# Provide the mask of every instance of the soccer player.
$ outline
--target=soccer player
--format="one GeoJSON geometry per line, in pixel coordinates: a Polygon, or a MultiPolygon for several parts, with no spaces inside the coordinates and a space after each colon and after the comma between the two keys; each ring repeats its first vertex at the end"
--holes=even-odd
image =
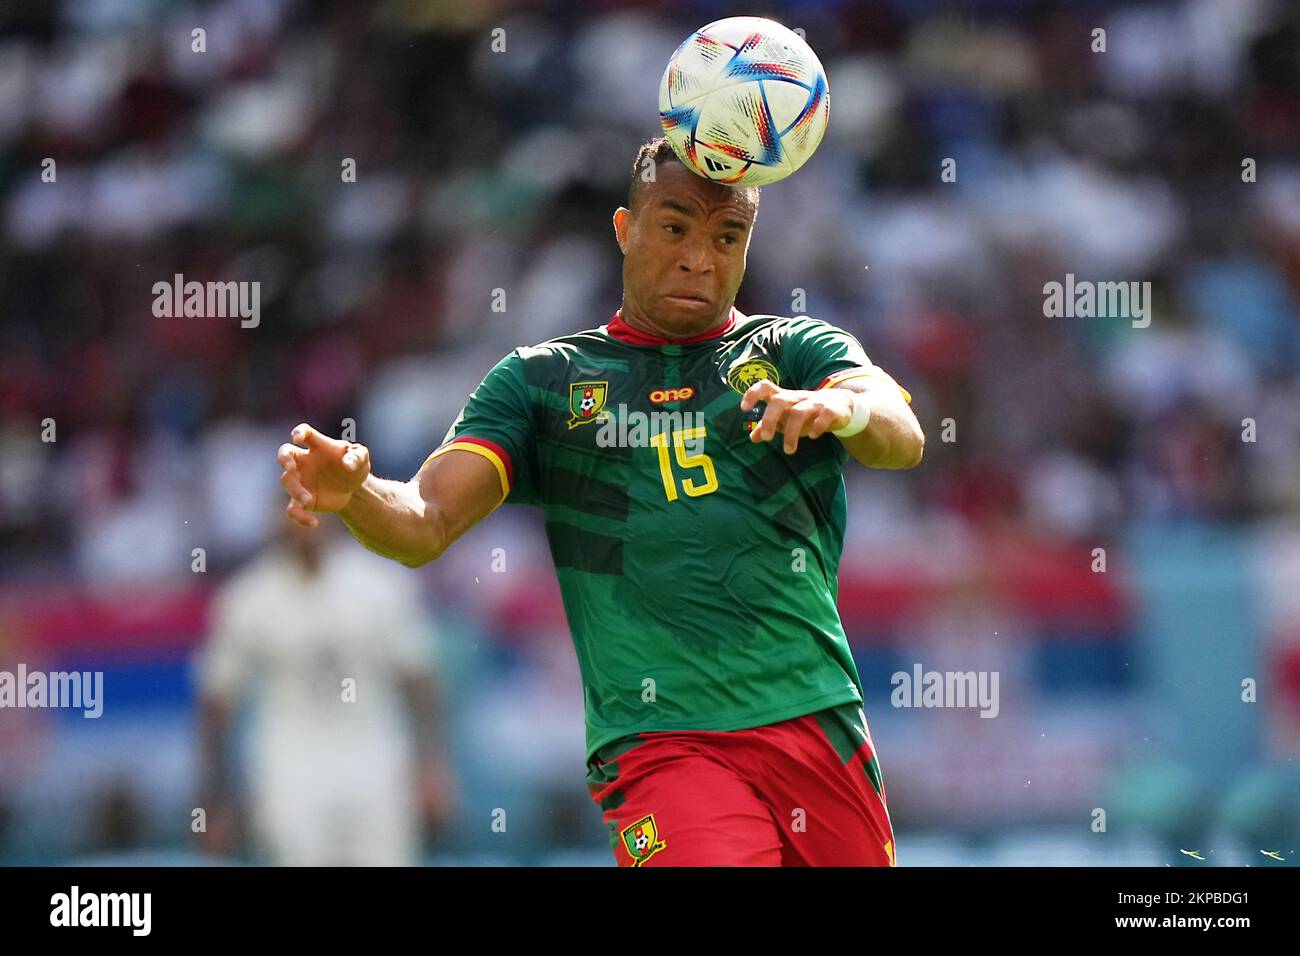
{"type": "Polygon", "coordinates": [[[584,682],[588,782],[621,865],[893,865],[894,845],[881,772],[864,714],[861,686],[835,603],[846,516],[843,467],[849,458],[872,468],[911,468],[921,460],[924,438],[905,391],[869,359],[852,335],[812,317],[743,316],[735,307],[759,202],[759,191],[713,183],[683,167],[662,137],[640,147],[626,205],[613,214],[614,235],[623,254],[623,305],[604,325],[511,352],[486,375],[439,446],[409,482],[376,478],[365,446],[332,439],[301,423],[278,453],[291,518],[314,527],[321,512],[335,512],[364,546],[413,568],[432,560],[504,501],[540,505],[584,682]]]}

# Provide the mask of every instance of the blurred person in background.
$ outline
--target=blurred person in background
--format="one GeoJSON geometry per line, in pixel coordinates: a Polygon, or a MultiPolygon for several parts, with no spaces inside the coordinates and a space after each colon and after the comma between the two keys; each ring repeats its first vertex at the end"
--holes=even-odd
{"type": "Polygon", "coordinates": [[[196,661],[200,691],[200,805],[207,810],[207,825],[200,841],[209,853],[232,853],[241,831],[236,804],[247,805],[253,853],[276,865],[411,865],[419,862],[421,817],[433,831],[447,823],[457,800],[457,786],[445,745],[441,707],[425,644],[433,632],[415,584],[380,559],[282,518],[278,540],[225,583],[214,599],[210,638],[196,661]],[[237,801],[228,756],[238,705],[249,697],[257,706],[250,730],[246,801],[237,801]]]}

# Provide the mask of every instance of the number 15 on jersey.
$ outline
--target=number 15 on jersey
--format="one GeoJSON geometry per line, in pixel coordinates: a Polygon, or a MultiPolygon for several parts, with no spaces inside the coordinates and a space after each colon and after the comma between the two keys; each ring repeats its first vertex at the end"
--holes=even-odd
{"type": "Polygon", "coordinates": [[[675,458],[677,468],[682,471],[702,470],[702,475],[696,474],[683,477],[680,482],[681,489],[688,497],[698,497],[714,492],[719,488],[713,461],[704,452],[688,453],[686,446],[687,441],[699,441],[701,446],[707,432],[704,426],[675,431],[671,433],[672,457],[669,452],[669,433],[661,432],[652,436],[651,443],[657,450],[659,465],[665,493],[668,501],[679,500],[678,481],[674,473],[672,458],[675,458]]]}

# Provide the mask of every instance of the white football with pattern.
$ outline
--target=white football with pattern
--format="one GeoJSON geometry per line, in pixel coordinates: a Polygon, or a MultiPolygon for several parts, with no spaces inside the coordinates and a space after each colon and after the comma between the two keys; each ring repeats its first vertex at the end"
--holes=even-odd
{"type": "Polygon", "coordinates": [[[784,179],[807,162],[822,140],[829,118],[829,92],[823,67],[809,45],[794,31],[767,18],[733,17],[710,23],[691,34],[675,51],[661,79],[659,99],[660,117],[665,134],[682,163],[703,177],[728,185],[763,186],[784,179]]]}

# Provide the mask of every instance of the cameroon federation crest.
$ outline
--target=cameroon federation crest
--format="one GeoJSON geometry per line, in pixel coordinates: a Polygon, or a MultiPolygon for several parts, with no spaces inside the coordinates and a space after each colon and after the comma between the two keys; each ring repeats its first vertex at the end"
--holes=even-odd
{"type": "Polygon", "coordinates": [[[597,417],[604,407],[608,391],[608,382],[583,382],[570,385],[569,409],[572,417],[568,420],[569,429],[598,419],[597,417]]]}
{"type": "Polygon", "coordinates": [[[727,373],[727,382],[736,391],[743,394],[754,384],[763,379],[767,379],[775,385],[780,385],[780,376],[776,367],[768,360],[761,358],[753,358],[736,363],[727,373]]]}
{"type": "Polygon", "coordinates": [[[633,859],[633,866],[638,867],[645,863],[653,854],[665,848],[666,844],[660,837],[653,814],[649,814],[622,830],[621,834],[625,847],[633,859]]]}

